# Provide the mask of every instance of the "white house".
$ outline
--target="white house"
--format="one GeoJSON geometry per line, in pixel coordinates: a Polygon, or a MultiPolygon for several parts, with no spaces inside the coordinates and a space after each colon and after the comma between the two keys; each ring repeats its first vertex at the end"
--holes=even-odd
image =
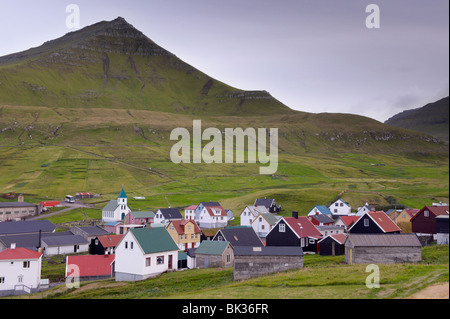
{"type": "Polygon", "coordinates": [[[196,216],[195,220],[200,228],[217,228],[226,227],[228,222],[228,217],[227,213],[223,207],[217,202],[201,202],[195,211],[195,216],[196,216]]]}
{"type": "Polygon", "coordinates": [[[117,199],[118,200],[112,200],[103,208],[102,213],[102,221],[106,223],[124,220],[126,215],[131,212],[127,204],[127,196],[123,188],[122,188],[117,199]]]}
{"type": "Polygon", "coordinates": [[[274,227],[277,222],[281,217],[282,216],[276,216],[273,214],[268,212],[266,213],[262,213],[258,214],[251,224],[252,227],[256,233],[259,237],[265,237],[270,230],[274,227]]]}
{"type": "Polygon", "coordinates": [[[185,217],[184,215],[185,220],[195,220],[195,211],[197,207],[197,205],[192,205],[190,206],[185,208],[185,217]]]}
{"type": "Polygon", "coordinates": [[[317,205],[307,214],[308,218],[310,216],[321,214],[329,216],[333,215],[329,208],[323,205],[317,205]]]}
{"type": "Polygon", "coordinates": [[[30,250],[26,248],[17,247],[13,243],[10,248],[0,252],[0,296],[3,296],[15,294],[36,292],[40,288],[41,269],[42,253],[30,250]]]}
{"type": "Polygon", "coordinates": [[[357,216],[361,216],[370,211],[375,211],[375,209],[372,205],[371,207],[367,202],[364,206],[360,207],[359,206],[356,214],[357,216]]]}
{"type": "Polygon", "coordinates": [[[269,211],[265,206],[259,205],[261,206],[246,206],[240,215],[240,225],[243,226],[251,226],[252,223],[259,214],[269,213],[269,211]]]}
{"type": "Polygon", "coordinates": [[[183,218],[180,212],[177,208],[160,208],[156,213],[154,219],[154,224],[164,224],[166,225],[170,223],[170,221],[175,220],[182,220],[183,218]]]}
{"type": "Polygon", "coordinates": [[[158,275],[169,270],[177,270],[178,258],[178,247],[172,238],[164,227],[157,227],[150,229],[146,228],[132,229],[126,233],[126,234],[118,244],[115,251],[116,255],[115,260],[115,275],[116,281],[136,281],[141,280],[158,275]]]}
{"type": "Polygon", "coordinates": [[[331,211],[332,215],[336,216],[343,215],[350,215],[351,213],[351,208],[350,204],[341,199],[339,199],[337,200],[329,206],[329,210],[331,211]]]}

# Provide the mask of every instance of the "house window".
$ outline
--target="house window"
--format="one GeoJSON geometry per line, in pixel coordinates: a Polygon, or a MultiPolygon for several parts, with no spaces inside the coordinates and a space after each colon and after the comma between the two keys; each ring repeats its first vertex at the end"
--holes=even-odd
{"type": "Polygon", "coordinates": [[[6,283],[5,282],[5,277],[0,277],[0,284],[6,283]]]}
{"type": "Polygon", "coordinates": [[[129,242],[125,241],[125,249],[128,249],[128,243],[129,242]]]}
{"type": "Polygon", "coordinates": [[[336,209],[334,209],[334,213],[337,213],[339,211],[336,209]]]}
{"type": "Polygon", "coordinates": [[[424,217],[429,217],[429,212],[430,211],[426,210],[424,212],[424,217]]]}
{"type": "Polygon", "coordinates": [[[261,225],[261,229],[264,230],[265,229],[265,225],[261,225]]]}
{"type": "Polygon", "coordinates": [[[262,222],[262,217],[259,217],[259,222],[262,222]]]}
{"type": "Polygon", "coordinates": [[[157,259],[157,265],[165,264],[164,263],[164,256],[158,256],[157,259]]]}
{"type": "Polygon", "coordinates": [[[23,264],[23,268],[30,268],[30,261],[24,261],[23,264]]]}
{"type": "Polygon", "coordinates": [[[231,261],[231,257],[230,254],[227,254],[226,259],[227,262],[230,262],[231,261]]]}
{"type": "Polygon", "coordinates": [[[279,232],[285,232],[285,224],[280,224],[279,227],[279,232]]]}
{"type": "Polygon", "coordinates": [[[339,203],[335,203],[335,206],[339,206],[339,203]]]}
{"type": "Polygon", "coordinates": [[[18,278],[18,282],[21,283],[23,282],[23,275],[19,275],[18,278]]]}
{"type": "Polygon", "coordinates": [[[133,249],[134,242],[130,242],[130,249],[133,249]]]}
{"type": "Polygon", "coordinates": [[[343,207],[343,203],[340,203],[340,207],[343,207]]]}
{"type": "Polygon", "coordinates": [[[365,227],[369,227],[369,219],[364,219],[364,225],[365,227]]]}
{"type": "Polygon", "coordinates": [[[219,241],[223,241],[223,237],[222,236],[218,236],[217,239],[219,241]]]}
{"type": "Polygon", "coordinates": [[[151,265],[151,257],[147,257],[146,260],[146,267],[152,266],[151,265]]]}

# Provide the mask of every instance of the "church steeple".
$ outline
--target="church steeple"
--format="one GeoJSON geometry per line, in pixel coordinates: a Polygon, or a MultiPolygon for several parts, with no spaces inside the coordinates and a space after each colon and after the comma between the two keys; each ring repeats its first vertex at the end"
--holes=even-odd
{"type": "Polygon", "coordinates": [[[118,199],[118,204],[121,205],[127,205],[127,196],[123,188],[123,186],[119,194],[118,199]]]}

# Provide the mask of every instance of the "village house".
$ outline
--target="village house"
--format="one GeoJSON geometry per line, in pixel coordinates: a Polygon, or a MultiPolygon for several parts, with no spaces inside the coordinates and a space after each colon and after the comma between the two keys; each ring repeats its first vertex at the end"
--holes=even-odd
{"type": "Polygon", "coordinates": [[[308,219],[316,226],[326,226],[333,225],[335,221],[328,215],[320,214],[316,214],[318,215],[314,215],[308,216],[308,219]]]}
{"type": "Polygon", "coordinates": [[[253,206],[257,207],[261,206],[265,206],[270,213],[279,213],[281,210],[281,205],[278,205],[275,200],[276,199],[269,199],[266,198],[262,199],[256,199],[253,206]]]}
{"type": "Polygon", "coordinates": [[[328,207],[327,207],[324,205],[317,205],[307,214],[308,218],[310,216],[322,214],[322,215],[326,215],[330,217],[332,216],[332,214],[328,207]]]}
{"type": "Polygon", "coordinates": [[[345,233],[345,231],[343,227],[341,227],[333,225],[328,225],[324,226],[316,226],[316,227],[322,235],[323,237],[334,234],[341,234],[345,233]]]}
{"type": "Polygon", "coordinates": [[[128,231],[116,247],[115,268],[115,277],[116,281],[136,281],[146,279],[150,277],[156,276],[164,272],[172,270],[176,270],[178,263],[178,247],[164,227],[156,227],[151,229],[145,228],[132,229],[128,231]]]}
{"type": "Polygon", "coordinates": [[[434,206],[425,206],[414,216],[410,219],[412,226],[412,232],[416,233],[420,236],[434,236],[436,233],[436,217],[442,215],[449,215],[449,206],[439,205],[434,206]]]}
{"type": "Polygon", "coordinates": [[[400,233],[401,229],[382,211],[372,211],[366,213],[359,218],[348,230],[349,233],[378,234],[376,233],[400,233]]]}
{"type": "Polygon", "coordinates": [[[194,220],[173,220],[169,222],[166,228],[168,232],[172,238],[178,246],[179,250],[185,250],[189,248],[197,248],[200,243],[201,231],[197,224],[194,220]]]}
{"type": "Polygon", "coordinates": [[[260,238],[265,238],[265,237],[270,230],[275,226],[277,222],[281,217],[270,213],[261,213],[256,216],[251,224],[251,225],[253,229],[260,238]]]}
{"type": "Polygon", "coordinates": [[[200,228],[217,228],[226,227],[228,223],[228,215],[224,208],[217,202],[201,202],[195,211],[195,220],[200,228]]]}
{"type": "Polygon", "coordinates": [[[195,210],[196,210],[198,205],[191,205],[185,208],[185,220],[195,220],[195,210]]]}
{"type": "Polygon", "coordinates": [[[347,230],[361,217],[359,216],[354,215],[352,216],[338,216],[334,224],[336,226],[338,226],[343,228],[346,230],[347,230]]]}
{"type": "Polygon", "coordinates": [[[443,215],[436,216],[436,241],[438,245],[448,245],[449,243],[449,215],[443,215]]]}
{"type": "Polygon", "coordinates": [[[330,210],[333,216],[349,215],[353,214],[351,212],[351,207],[349,203],[341,199],[338,199],[329,206],[329,210],[330,210]]]}
{"type": "Polygon", "coordinates": [[[219,229],[216,234],[212,240],[215,241],[226,241],[230,242],[233,247],[241,246],[245,246],[260,247],[264,245],[252,227],[241,227],[228,227],[223,229],[219,229]]]}
{"type": "Polygon", "coordinates": [[[317,252],[321,255],[333,255],[331,256],[339,255],[343,255],[345,252],[345,248],[344,243],[347,237],[347,234],[341,233],[337,234],[330,234],[326,236],[318,242],[317,247],[317,252]]]}
{"type": "Polygon", "coordinates": [[[40,287],[42,253],[19,247],[18,248],[13,243],[10,248],[0,252],[0,296],[6,296],[10,295],[37,292],[40,287]]]}
{"type": "Polygon", "coordinates": [[[124,224],[130,224],[145,225],[153,223],[153,220],[155,216],[155,213],[151,211],[131,211],[125,216],[124,220],[124,224]]]}
{"type": "Polygon", "coordinates": [[[92,239],[90,244],[89,247],[89,254],[94,255],[104,255],[115,254],[115,249],[118,243],[119,243],[123,236],[123,235],[118,234],[120,235],[109,235],[97,236],[96,238],[92,239]]]}
{"type": "Polygon", "coordinates": [[[31,204],[23,201],[23,196],[19,196],[19,201],[15,202],[0,202],[0,222],[9,221],[19,220],[29,216],[35,216],[41,213],[42,207],[39,206],[41,205],[31,204]]]}
{"type": "Polygon", "coordinates": [[[317,252],[317,241],[322,239],[322,235],[318,229],[312,224],[306,216],[298,216],[298,212],[294,211],[291,217],[282,217],[278,222],[266,236],[266,246],[301,246],[304,252],[317,252]]]}
{"type": "Polygon", "coordinates": [[[68,234],[69,235],[57,236],[43,236],[41,241],[42,243],[43,252],[45,257],[57,255],[61,255],[79,253],[88,252],[89,248],[89,241],[80,235],[68,234]]]}
{"type": "Polygon", "coordinates": [[[48,220],[36,220],[34,221],[27,221],[5,222],[0,222],[0,236],[4,235],[21,234],[38,234],[40,231],[42,234],[47,233],[51,233],[55,232],[56,226],[48,220]]]}
{"type": "Polygon", "coordinates": [[[111,222],[120,221],[124,219],[127,214],[131,211],[127,204],[127,196],[123,188],[122,188],[118,196],[117,200],[112,200],[103,208],[102,213],[102,221],[106,223],[111,222]]]}
{"type": "Polygon", "coordinates": [[[104,228],[107,232],[117,234],[119,234],[119,226],[123,225],[125,224],[121,221],[115,221],[113,222],[109,222],[104,224],[104,228]]]}
{"type": "Polygon", "coordinates": [[[115,277],[113,263],[114,265],[115,255],[110,255],[91,255],[69,256],[66,257],[66,261],[65,276],[70,279],[72,277],[74,281],[76,280],[83,281],[100,280],[115,277]]]}
{"type": "Polygon", "coordinates": [[[243,210],[240,215],[240,225],[243,226],[251,226],[252,223],[259,214],[264,213],[270,213],[268,209],[264,206],[246,206],[243,210]]]}
{"type": "Polygon", "coordinates": [[[97,238],[95,237],[100,236],[109,235],[110,233],[103,228],[97,225],[98,226],[75,226],[70,228],[70,232],[71,232],[76,235],[79,235],[83,237],[90,243],[92,239],[97,238]]]}
{"type": "Polygon", "coordinates": [[[387,234],[354,234],[350,233],[344,243],[345,249],[345,262],[349,264],[380,264],[393,263],[416,262],[422,260],[421,251],[422,246],[415,233],[403,234],[397,234],[393,233],[387,234]]]}
{"type": "Polygon", "coordinates": [[[233,267],[234,261],[234,257],[233,246],[227,241],[202,241],[198,248],[195,251],[195,267],[200,268],[233,267]]]}
{"type": "Polygon", "coordinates": [[[398,224],[401,223],[410,223],[411,218],[415,216],[420,210],[419,209],[407,208],[405,209],[404,209],[400,212],[394,216],[394,222],[398,224]]]}
{"type": "Polygon", "coordinates": [[[183,218],[178,208],[160,208],[156,213],[154,219],[154,223],[157,224],[165,224],[167,225],[170,221],[175,220],[182,220],[183,218]]]}
{"type": "Polygon", "coordinates": [[[375,207],[372,206],[367,203],[364,206],[360,207],[358,207],[356,214],[357,216],[361,216],[370,211],[375,211],[375,207]]]}
{"type": "Polygon", "coordinates": [[[233,276],[234,280],[243,280],[293,269],[299,269],[303,268],[303,251],[301,247],[261,247],[239,246],[234,248],[234,267],[233,276]]]}

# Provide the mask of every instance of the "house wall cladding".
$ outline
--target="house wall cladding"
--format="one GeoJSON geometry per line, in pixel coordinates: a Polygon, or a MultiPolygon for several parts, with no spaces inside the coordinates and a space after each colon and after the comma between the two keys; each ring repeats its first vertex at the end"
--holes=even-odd
{"type": "Polygon", "coordinates": [[[299,269],[303,268],[303,256],[235,256],[234,263],[234,280],[243,280],[255,277],[261,276],[293,269],[299,269]]]}
{"type": "Polygon", "coordinates": [[[345,247],[345,263],[361,264],[378,263],[383,264],[394,263],[413,262],[417,262],[421,260],[421,247],[357,247],[355,248],[345,247]],[[350,253],[352,256],[352,261],[350,261],[350,253]]]}
{"type": "Polygon", "coordinates": [[[231,258],[229,262],[226,261],[226,256],[221,255],[219,255],[196,254],[196,267],[201,268],[207,268],[228,267],[232,267],[233,265],[233,259],[232,255],[231,258]]]}

